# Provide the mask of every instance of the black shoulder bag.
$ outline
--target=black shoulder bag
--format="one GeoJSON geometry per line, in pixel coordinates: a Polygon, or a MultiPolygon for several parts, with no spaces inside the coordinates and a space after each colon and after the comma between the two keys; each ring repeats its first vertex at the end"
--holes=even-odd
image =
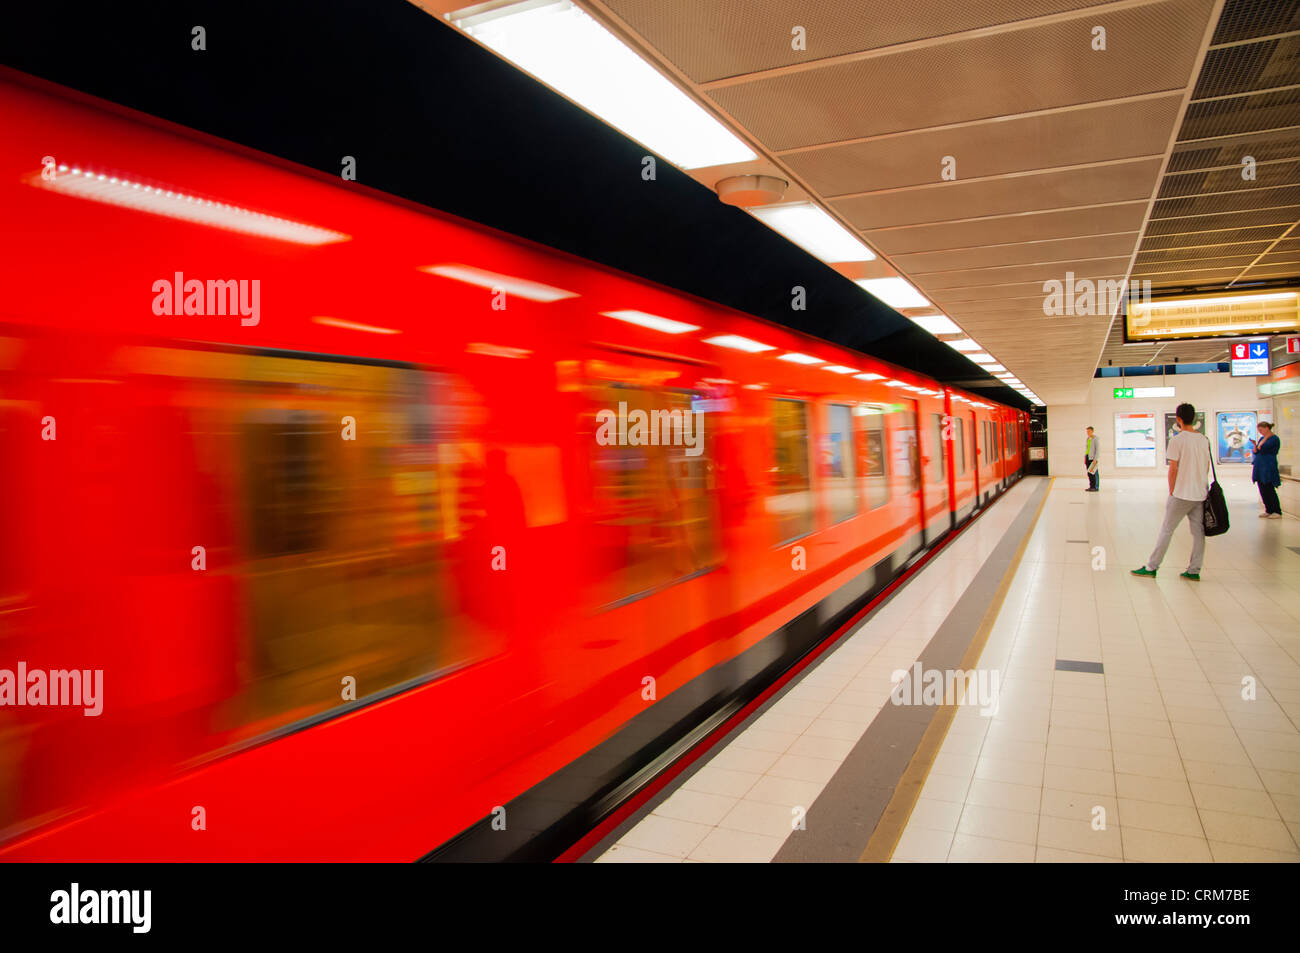
{"type": "Polygon", "coordinates": [[[1214,469],[1213,450],[1211,445],[1210,455],[1213,478],[1208,490],[1207,496],[1203,504],[1203,514],[1204,534],[1208,537],[1216,536],[1226,533],[1229,529],[1229,515],[1223,490],[1217,481],[1217,474],[1214,469]]]}

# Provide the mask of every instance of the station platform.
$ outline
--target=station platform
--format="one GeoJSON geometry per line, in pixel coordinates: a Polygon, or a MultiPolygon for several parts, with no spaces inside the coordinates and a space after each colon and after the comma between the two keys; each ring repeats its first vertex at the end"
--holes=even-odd
{"type": "Polygon", "coordinates": [[[1155,580],[1130,576],[1154,545],[1167,491],[1164,478],[1108,479],[1098,493],[1084,493],[1084,480],[1032,477],[1021,480],[836,644],[583,858],[594,862],[1167,862],[1300,861],[1300,520],[1263,520],[1254,486],[1244,478],[1224,477],[1232,530],[1209,541],[1200,583],[1179,578],[1190,552],[1190,534],[1181,527],[1155,580]],[[904,697],[924,672],[976,671],[969,694],[929,704],[904,697]]]}

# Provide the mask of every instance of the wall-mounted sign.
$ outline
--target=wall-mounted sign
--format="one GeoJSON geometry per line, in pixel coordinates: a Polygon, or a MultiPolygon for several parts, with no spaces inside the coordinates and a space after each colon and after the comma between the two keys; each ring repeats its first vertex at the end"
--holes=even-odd
{"type": "Polygon", "coordinates": [[[1142,296],[1126,296],[1125,302],[1124,342],[1131,343],[1158,340],[1182,340],[1212,337],[1275,334],[1300,330],[1300,293],[1293,289],[1256,289],[1249,291],[1143,300],[1142,296]]]}
{"type": "Polygon", "coordinates": [[[1292,336],[1287,338],[1287,354],[1300,354],[1300,336],[1292,336]]]}
{"type": "Polygon", "coordinates": [[[1235,341],[1230,348],[1230,369],[1232,377],[1249,376],[1267,376],[1270,372],[1268,340],[1235,341]]]}
{"type": "Polygon", "coordinates": [[[1154,413],[1116,413],[1115,418],[1115,450],[1117,467],[1156,467],[1156,418],[1154,413]]]}
{"type": "Polygon", "coordinates": [[[1134,397],[1134,388],[1128,388],[1118,387],[1113,389],[1113,399],[1125,399],[1134,397]]]}

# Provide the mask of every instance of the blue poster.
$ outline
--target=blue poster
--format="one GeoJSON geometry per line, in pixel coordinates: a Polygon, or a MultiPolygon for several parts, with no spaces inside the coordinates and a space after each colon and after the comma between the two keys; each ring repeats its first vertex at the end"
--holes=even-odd
{"type": "Polygon", "coordinates": [[[1253,458],[1253,442],[1257,435],[1256,427],[1257,421],[1256,411],[1249,412],[1221,412],[1217,414],[1217,423],[1216,438],[1219,463],[1250,463],[1253,458]]]}

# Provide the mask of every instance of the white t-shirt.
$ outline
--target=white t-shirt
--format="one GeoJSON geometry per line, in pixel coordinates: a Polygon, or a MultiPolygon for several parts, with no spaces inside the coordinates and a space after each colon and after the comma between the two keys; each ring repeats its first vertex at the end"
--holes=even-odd
{"type": "Polygon", "coordinates": [[[1211,463],[1209,442],[1206,437],[1189,429],[1180,431],[1167,442],[1167,461],[1178,461],[1179,465],[1172,496],[1185,501],[1204,501],[1208,494],[1208,473],[1211,463]]]}

